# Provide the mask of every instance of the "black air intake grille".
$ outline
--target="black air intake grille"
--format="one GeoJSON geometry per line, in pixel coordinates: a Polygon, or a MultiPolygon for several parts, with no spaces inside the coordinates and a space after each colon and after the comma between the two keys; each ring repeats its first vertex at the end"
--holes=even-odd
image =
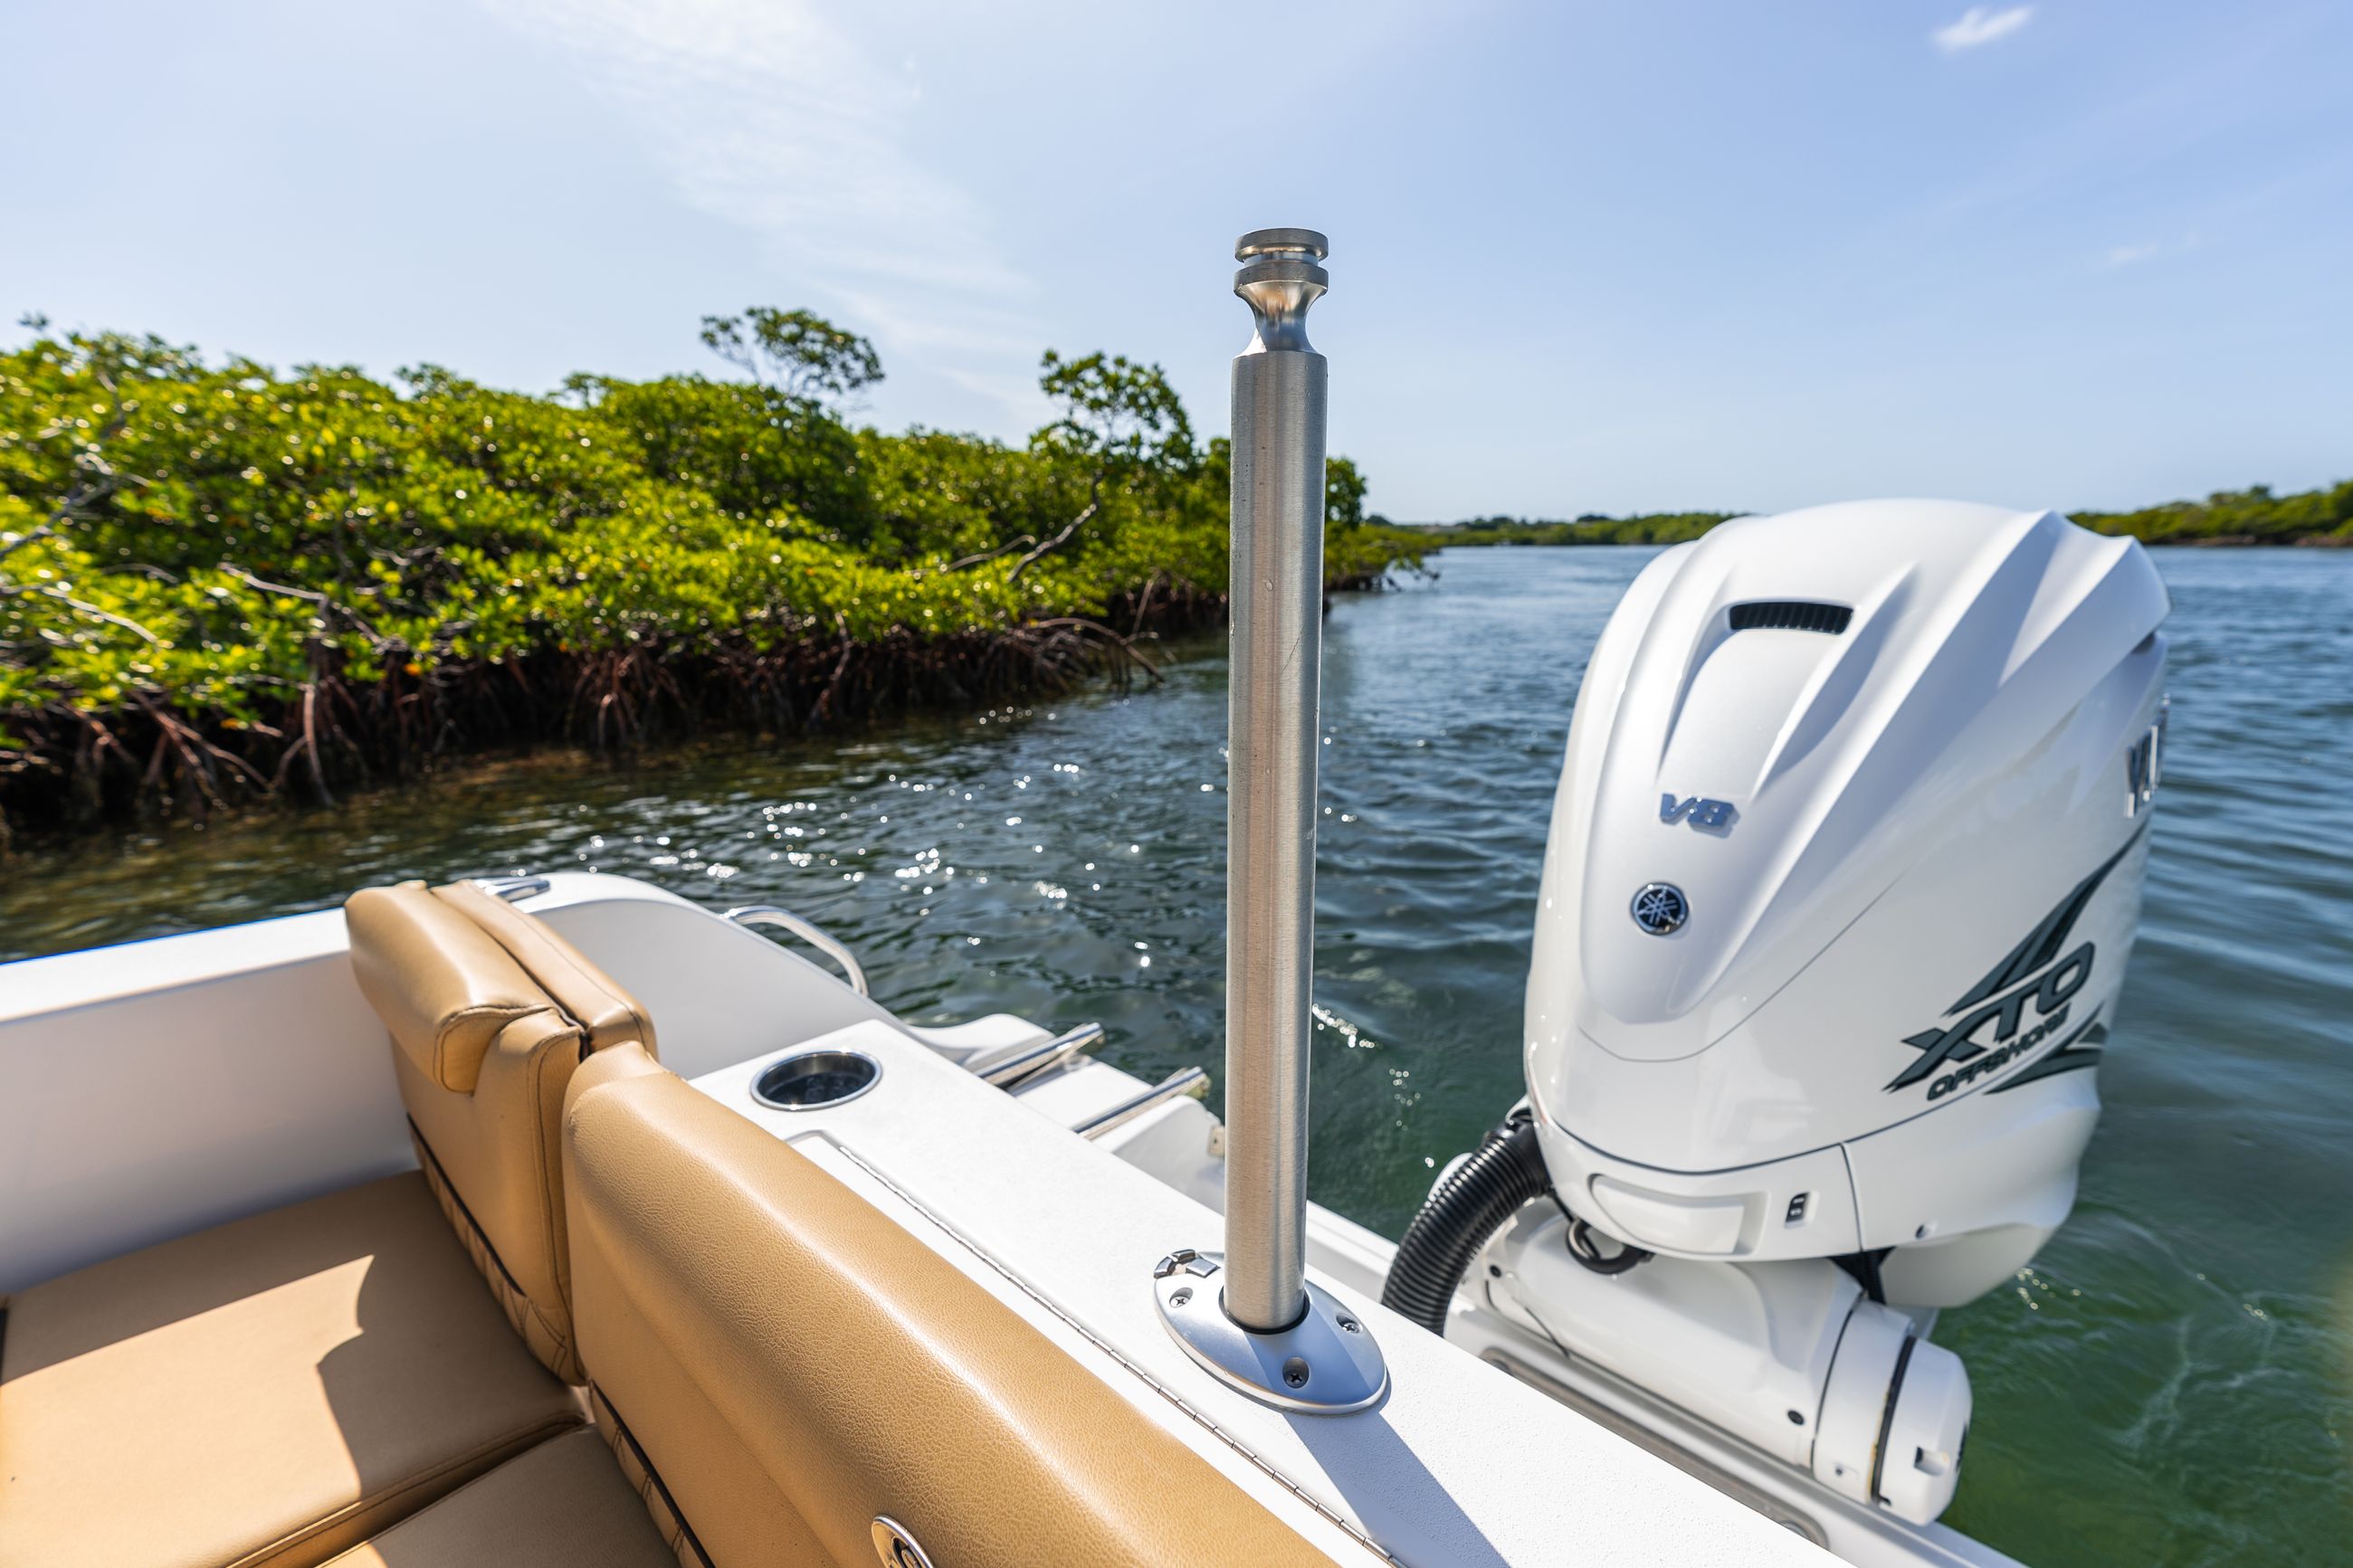
{"type": "Polygon", "coordinates": [[[1752,629],[1790,629],[1835,635],[1845,632],[1853,614],[1849,606],[1802,601],[1758,601],[1734,605],[1729,608],[1730,626],[1733,632],[1752,629]]]}

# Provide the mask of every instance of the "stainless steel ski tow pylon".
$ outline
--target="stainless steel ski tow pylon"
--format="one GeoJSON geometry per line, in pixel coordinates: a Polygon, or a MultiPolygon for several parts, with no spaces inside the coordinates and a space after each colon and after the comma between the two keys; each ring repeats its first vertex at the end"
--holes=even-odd
{"type": "Polygon", "coordinates": [[[1387,1365],[1365,1322],[1304,1276],[1304,1242],[1327,363],[1306,340],[1305,312],[1328,289],[1326,237],[1307,228],[1269,228],[1242,236],[1234,290],[1253,310],[1254,339],[1233,363],[1229,793],[1226,1247],[1222,1254],[1177,1248],[1155,1268],[1155,1303],[1170,1332],[1203,1367],[1256,1399],[1302,1413],[1338,1414],[1373,1405],[1387,1391],[1387,1365]]]}

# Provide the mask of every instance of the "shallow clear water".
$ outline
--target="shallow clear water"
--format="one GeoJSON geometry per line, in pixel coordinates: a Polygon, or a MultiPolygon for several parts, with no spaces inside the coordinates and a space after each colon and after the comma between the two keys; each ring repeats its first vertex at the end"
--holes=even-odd
{"type": "MultiPolygon", "coordinates": [[[[1937,1334],[1968,1361],[1978,1408],[1954,1524],[2034,1563],[2270,1563],[2353,1559],[2353,1491],[2344,1436],[2353,1416],[2353,557],[2303,551],[2159,552],[2175,599],[2172,727],[2143,933],[2101,1079],[2106,1107],[2073,1219],[2015,1285],[1946,1319],[1937,1334]]],[[[560,755],[501,763],[322,810],[22,856],[0,871],[0,958],[46,952],[332,905],[350,888],[399,878],[589,866],[648,879],[709,903],[785,902],[836,931],[862,955],[882,1001],[924,1023],[1003,1008],[1056,1026],[1103,1020],[1112,1060],[1147,1078],[1220,1058],[1224,666],[1218,640],[1175,649],[1167,684],[783,748],[708,747],[618,769],[560,755]]],[[[1340,603],[1327,625],[1313,1195],[1393,1235],[1446,1157],[1469,1144],[1519,1093],[1516,1040],[1543,837],[1571,702],[1592,639],[1647,549],[1450,551],[1435,582],[1340,603]]]]}

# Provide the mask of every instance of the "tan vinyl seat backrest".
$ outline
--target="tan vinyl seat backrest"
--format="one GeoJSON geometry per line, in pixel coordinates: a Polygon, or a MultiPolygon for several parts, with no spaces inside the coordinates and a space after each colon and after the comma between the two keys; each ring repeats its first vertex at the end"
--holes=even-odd
{"type": "Polygon", "coordinates": [[[566,1381],[581,1381],[573,1332],[560,1140],[565,1092],[584,1053],[608,1043],[652,1044],[652,1031],[634,1000],[541,922],[465,884],[435,892],[417,882],[356,893],[345,905],[353,963],[361,989],[393,1035],[395,1071],[427,1181],[514,1327],[543,1363],[566,1381]]]}
{"type": "Polygon", "coordinates": [[[628,1047],[597,1055],[575,1076],[565,1132],[576,1310],[596,1418],[683,1563],[738,1568],[778,1563],[872,1563],[877,1515],[899,1521],[942,1568],[1036,1568],[1050,1564],[1328,1564],[1331,1560],[979,1286],[796,1150],[628,1047]]]}
{"type": "Polygon", "coordinates": [[[658,1057],[653,1022],[638,1001],[545,922],[472,883],[459,881],[433,889],[435,898],[459,912],[493,939],[585,1033],[591,1052],[633,1041],[658,1057]]]}

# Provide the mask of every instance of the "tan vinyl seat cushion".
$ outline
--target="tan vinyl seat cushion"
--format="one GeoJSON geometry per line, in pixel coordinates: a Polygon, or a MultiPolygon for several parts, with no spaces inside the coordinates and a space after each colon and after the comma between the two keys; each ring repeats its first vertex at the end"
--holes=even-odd
{"type": "Polygon", "coordinates": [[[679,1560],[658,1533],[643,1505],[600,1436],[584,1429],[535,1446],[387,1531],[332,1559],[331,1568],[679,1568],[679,1560]]]}
{"type": "Polygon", "coordinates": [[[578,1397],[538,1363],[503,1320],[420,1175],[409,1173],[182,1237],[36,1286],[9,1300],[0,1354],[0,1568],[302,1568],[328,1558],[582,1418],[578,1397]]]}
{"type": "Polygon", "coordinates": [[[627,1047],[596,1055],[574,1078],[565,1140],[576,1317],[597,1416],[682,1561],[726,1568],[872,1562],[871,1521],[885,1514],[905,1524],[940,1568],[1329,1564],[1326,1558],[1235,1484],[971,1279],[796,1150],[627,1047]]]}

